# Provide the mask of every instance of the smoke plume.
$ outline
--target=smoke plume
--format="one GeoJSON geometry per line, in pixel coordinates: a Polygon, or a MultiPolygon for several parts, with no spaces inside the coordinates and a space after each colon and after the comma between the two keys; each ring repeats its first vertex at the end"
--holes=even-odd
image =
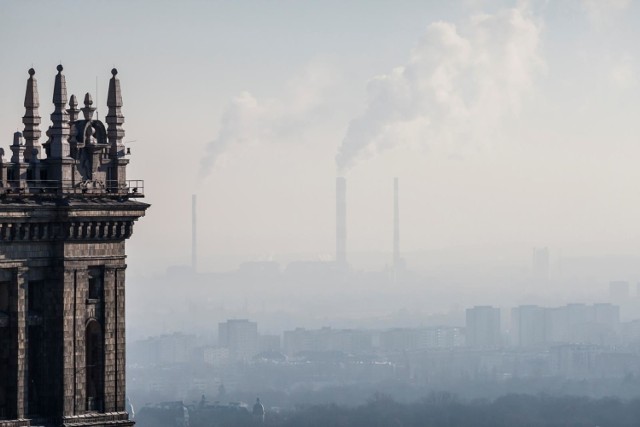
{"type": "Polygon", "coordinates": [[[442,146],[452,154],[457,154],[466,146],[488,141],[500,126],[502,121],[518,111],[523,99],[532,89],[535,79],[544,69],[544,63],[539,52],[541,33],[541,26],[526,7],[503,10],[495,14],[474,16],[460,27],[448,22],[437,22],[429,25],[424,36],[411,52],[407,63],[372,79],[367,86],[368,101],[364,113],[359,117],[351,121],[336,157],[338,172],[344,172],[360,160],[401,144],[425,147],[442,146]]]}
{"type": "Polygon", "coordinates": [[[332,66],[325,62],[317,60],[309,62],[300,74],[288,82],[279,97],[259,99],[246,90],[230,100],[222,117],[219,131],[215,139],[207,144],[205,154],[201,160],[198,178],[200,182],[210,173],[219,157],[235,146],[248,146],[266,143],[275,143],[300,142],[309,128],[321,125],[322,110],[326,108],[328,98],[335,89],[338,78],[332,66]]]}

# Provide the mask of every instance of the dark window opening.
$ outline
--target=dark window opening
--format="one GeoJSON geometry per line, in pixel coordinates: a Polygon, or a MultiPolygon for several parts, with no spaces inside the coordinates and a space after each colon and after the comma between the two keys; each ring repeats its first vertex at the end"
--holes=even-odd
{"type": "Polygon", "coordinates": [[[46,169],[42,169],[41,171],[40,169],[40,180],[42,181],[46,181],[47,179],[47,171],[46,169]]]}
{"type": "Polygon", "coordinates": [[[43,312],[45,307],[45,292],[44,281],[38,280],[30,280],[27,284],[27,303],[29,318],[29,325],[27,330],[28,338],[27,350],[28,354],[28,409],[29,415],[34,416],[40,414],[43,408],[43,391],[45,380],[45,369],[46,357],[44,351],[44,345],[43,333],[41,324],[43,312]]]}
{"type": "MultiPolygon", "coordinates": [[[[2,380],[0,380],[0,420],[7,419],[7,400],[5,388],[2,382],[2,380]]],[[[0,374],[1,376],[1,371],[0,374]]]]}
{"type": "Polygon", "coordinates": [[[9,310],[9,282],[0,282],[0,311],[3,312],[8,312],[9,310]]]}
{"type": "Polygon", "coordinates": [[[43,349],[42,326],[28,326],[28,337],[28,412],[30,416],[35,416],[41,413],[42,406],[44,402],[42,390],[45,377],[43,366],[45,359],[43,349]]]}
{"type": "Polygon", "coordinates": [[[97,300],[102,299],[103,289],[103,274],[102,269],[94,268],[89,271],[88,288],[88,298],[93,300],[97,300]]]}
{"type": "Polygon", "coordinates": [[[86,348],[86,411],[103,411],[104,387],[104,347],[103,336],[100,325],[97,321],[93,320],[87,325],[85,338],[86,348]]]}
{"type": "Polygon", "coordinates": [[[28,307],[29,311],[37,312],[41,312],[44,307],[44,286],[43,281],[28,281],[28,307]]]}

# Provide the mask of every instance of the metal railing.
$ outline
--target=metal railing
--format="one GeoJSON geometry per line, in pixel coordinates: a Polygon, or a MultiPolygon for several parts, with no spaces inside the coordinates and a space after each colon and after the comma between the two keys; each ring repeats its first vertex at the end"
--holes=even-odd
{"type": "Polygon", "coordinates": [[[5,184],[0,183],[0,197],[27,197],[40,196],[45,197],[50,196],[55,197],[60,196],[77,195],[103,197],[108,196],[138,198],[144,197],[144,180],[126,180],[121,183],[115,180],[102,182],[98,181],[51,180],[25,180],[23,181],[10,181],[5,184]]]}

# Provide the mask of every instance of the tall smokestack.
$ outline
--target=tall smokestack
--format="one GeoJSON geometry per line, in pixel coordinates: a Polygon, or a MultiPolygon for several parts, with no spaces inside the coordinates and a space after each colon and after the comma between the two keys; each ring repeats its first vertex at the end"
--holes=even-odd
{"type": "Polygon", "coordinates": [[[346,236],[347,232],[346,227],[346,179],[343,177],[337,177],[336,180],[336,261],[341,264],[346,264],[347,261],[346,256],[346,236]]]}
{"type": "Polygon", "coordinates": [[[400,267],[400,240],[399,217],[399,180],[396,176],[394,179],[394,219],[393,242],[393,264],[395,269],[398,270],[400,267]]]}
{"type": "Polygon", "coordinates": [[[197,197],[194,193],[192,196],[192,247],[191,251],[192,261],[192,269],[194,273],[197,271],[197,219],[196,215],[197,201],[197,197]]]}

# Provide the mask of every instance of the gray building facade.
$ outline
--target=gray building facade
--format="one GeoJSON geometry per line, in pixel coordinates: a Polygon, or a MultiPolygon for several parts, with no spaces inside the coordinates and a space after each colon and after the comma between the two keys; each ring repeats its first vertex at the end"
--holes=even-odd
{"type": "Polygon", "coordinates": [[[473,306],[475,307],[466,309],[466,320],[465,324],[466,336],[466,343],[468,347],[475,348],[493,348],[500,347],[502,343],[500,313],[500,309],[489,306],[473,306]]]}

